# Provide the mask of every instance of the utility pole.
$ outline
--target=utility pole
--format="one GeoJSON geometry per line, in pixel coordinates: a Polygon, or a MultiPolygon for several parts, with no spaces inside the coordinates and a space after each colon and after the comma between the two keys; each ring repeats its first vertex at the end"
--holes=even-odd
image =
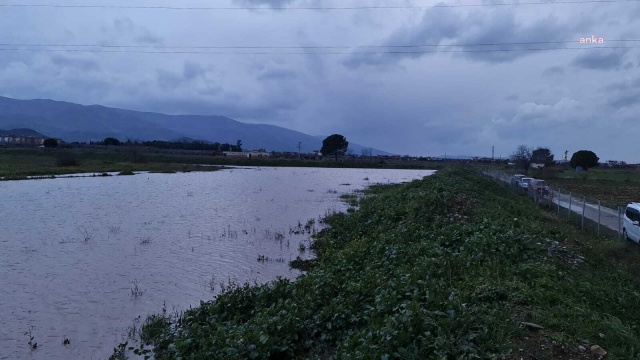
{"type": "Polygon", "coordinates": [[[300,158],[301,160],[301,142],[298,142],[299,160],[300,158]]]}

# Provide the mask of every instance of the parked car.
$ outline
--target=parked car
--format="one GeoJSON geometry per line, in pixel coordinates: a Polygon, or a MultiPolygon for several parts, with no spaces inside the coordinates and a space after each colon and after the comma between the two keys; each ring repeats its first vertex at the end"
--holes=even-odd
{"type": "Polygon", "coordinates": [[[521,178],[526,177],[526,175],[518,174],[514,175],[513,175],[510,180],[510,184],[512,188],[516,188],[520,185],[518,183],[521,178]]]}
{"type": "Polygon", "coordinates": [[[550,193],[549,188],[545,180],[535,179],[533,179],[533,180],[529,182],[528,187],[529,193],[531,194],[535,192],[539,195],[547,196],[550,193]]]}
{"type": "Polygon", "coordinates": [[[640,243],[640,203],[629,203],[626,208],[623,219],[623,236],[625,239],[640,243]]]}
{"type": "Polygon", "coordinates": [[[535,179],[534,178],[528,177],[524,177],[520,179],[519,179],[518,183],[521,189],[525,191],[529,190],[528,189],[528,183],[535,179]]]}

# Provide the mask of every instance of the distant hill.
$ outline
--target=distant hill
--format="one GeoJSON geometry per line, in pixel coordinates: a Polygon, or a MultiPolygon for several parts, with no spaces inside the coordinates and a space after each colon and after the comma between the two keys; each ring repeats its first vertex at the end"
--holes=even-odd
{"type": "Polygon", "coordinates": [[[48,137],[34,130],[30,129],[22,128],[18,128],[20,129],[2,130],[0,128],[0,136],[22,136],[41,137],[48,137]]]}
{"type": "MultiPolygon", "coordinates": [[[[297,142],[302,142],[303,153],[321,149],[322,139],[310,135],[273,125],[244,123],[222,116],[174,115],[134,111],[95,105],[86,106],[67,102],[40,99],[32,100],[22,100],[0,97],[0,128],[29,128],[69,142],[74,141],[87,142],[91,140],[101,140],[107,137],[114,137],[123,140],[158,140],[173,141],[177,139],[192,139],[205,141],[235,144],[238,139],[242,140],[244,149],[256,149],[263,148],[269,151],[297,151],[297,142]]],[[[349,143],[354,154],[360,154],[363,146],[349,143]]],[[[372,154],[388,155],[389,153],[373,148],[372,154]]]]}

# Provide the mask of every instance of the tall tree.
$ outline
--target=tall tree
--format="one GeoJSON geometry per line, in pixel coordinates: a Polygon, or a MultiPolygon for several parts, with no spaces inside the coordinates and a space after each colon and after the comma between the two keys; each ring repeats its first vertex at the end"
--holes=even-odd
{"type": "Polygon", "coordinates": [[[511,156],[510,159],[518,166],[523,168],[527,173],[530,166],[533,154],[533,150],[529,147],[525,145],[520,145],[516,150],[511,156]]]}
{"type": "Polygon", "coordinates": [[[236,145],[237,149],[238,152],[242,152],[242,142],[241,140],[237,140],[237,141],[236,145]]]}
{"type": "Polygon", "coordinates": [[[338,134],[334,134],[329,136],[323,140],[323,145],[321,151],[322,155],[334,155],[336,162],[339,155],[343,155],[347,150],[349,144],[344,136],[338,134]]]}
{"type": "Polygon", "coordinates": [[[571,168],[576,168],[579,166],[587,170],[589,168],[597,166],[599,158],[597,156],[594,152],[587,150],[581,150],[574,153],[571,158],[570,163],[571,168]]]}
{"type": "Polygon", "coordinates": [[[44,140],[43,145],[44,147],[49,148],[55,148],[58,146],[58,142],[56,139],[52,138],[48,138],[44,140]]]}
{"type": "Polygon", "coordinates": [[[554,160],[554,156],[548,148],[538,147],[537,149],[532,152],[531,162],[534,163],[544,164],[545,166],[552,165],[554,160]]]}
{"type": "Polygon", "coordinates": [[[109,137],[108,137],[103,140],[103,144],[109,146],[117,146],[121,144],[120,140],[118,140],[117,138],[109,137]]]}

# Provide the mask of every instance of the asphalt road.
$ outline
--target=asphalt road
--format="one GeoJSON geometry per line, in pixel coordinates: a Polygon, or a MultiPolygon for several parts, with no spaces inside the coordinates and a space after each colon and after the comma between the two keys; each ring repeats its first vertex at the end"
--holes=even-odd
{"type": "MultiPolygon", "coordinates": [[[[612,209],[600,206],[600,210],[596,204],[586,202],[584,208],[584,217],[597,223],[599,220],[601,225],[614,231],[618,232],[620,228],[621,217],[619,217],[616,209],[612,209]]],[[[583,212],[583,205],[582,198],[571,197],[571,201],[568,194],[559,194],[554,190],[547,196],[545,196],[540,200],[544,201],[551,202],[556,206],[560,205],[560,213],[567,215],[567,210],[570,206],[571,211],[581,216],[583,212]]],[[[502,174],[499,175],[488,173],[486,174],[490,176],[509,185],[510,185],[510,178],[502,174]]]]}

